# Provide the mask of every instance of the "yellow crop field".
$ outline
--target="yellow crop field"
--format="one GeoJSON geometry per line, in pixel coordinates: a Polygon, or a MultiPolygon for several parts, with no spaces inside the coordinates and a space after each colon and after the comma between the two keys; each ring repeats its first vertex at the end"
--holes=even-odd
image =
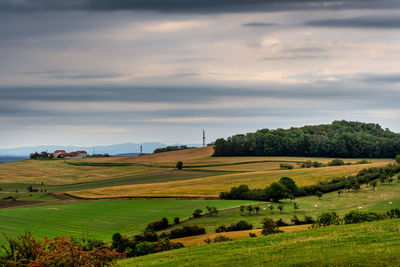
{"type": "Polygon", "coordinates": [[[76,166],[64,163],[60,160],[25,160],[25,161],[5,163],[0,164],[0,183],[40,183],[42,182],[49,185],[56,185],[72,183],[93,181],[123,177],[128,176],[147,174],[155,173],[165,171],[164,169],[144,167],[142,166],[114,166],[110,167],[88,166],[76,166]]]}
{"type": "MultiPolygon", "coordinates": [[[[213,239],[218,236],[225,236],[235,241],[247,238],[249,238],[249,234],[252,233],[256,234],[257,236],[261,236],[262,229],[254,229],[250,230],[236,231],[231,232],[215,233],[211,233],[203,235],[193,236],[181,238],[173,239],[170,241],[174,242],[178,242],[182,243],[185,247],[189,247],[194,246],[203,245],[207,244],[203,241],[208,238],[213,239]]],[[[279,227],[279,230],[286,232],[301,231],[309,229],[310,225],[295,225],[289,226],[279,227]]]]}
{"type": "Polygon", "coordinates": [[[77,191],[72,191],[67,193],[76,196],[86,198],[101,198],[124,197],[217,197],[221,191],[228,191],[233,186],[238,186],[242,184],[246,184],[251,188],[264,188],[273,182],[277,181],[282,177],[287,176],[293,178],[299,186],[315,184],[320,181],[325,181],[333,178],[357,174],[362,169],[370,167],[387,165],[388,161],[380,161],[374,163],[366,164],[316,168],[286,170],[264,171],[241,173],[233,173],[210,177],[206,177],[188,180],[159,183],[118,186],[77,191]]]}

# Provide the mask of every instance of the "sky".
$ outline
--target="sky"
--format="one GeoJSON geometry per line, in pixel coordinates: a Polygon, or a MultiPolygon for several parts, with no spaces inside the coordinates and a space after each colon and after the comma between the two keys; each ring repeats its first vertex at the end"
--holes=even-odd
{"type": "Polygon", "coordinates": [[[219,138],[266,128],[274,129],[326,123],[342,119],[376,123],[400,133],[400,1],[396,0],[280,0],[215,1],[199,0],[57,0],[0,0],[0,148],[41,145],[69,145],[88,146],[114,144],[129,142],[202,143],[202,130],[206,130],[207,143],[219,138]]]}

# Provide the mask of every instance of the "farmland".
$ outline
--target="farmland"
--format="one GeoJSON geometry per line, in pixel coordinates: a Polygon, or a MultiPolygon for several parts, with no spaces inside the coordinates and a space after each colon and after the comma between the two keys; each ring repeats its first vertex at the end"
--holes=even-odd
{"type": "MultiPolygon", "coordinates": [[[[211,263],[202,259],[201,255],[208,255],[208,247],[220,248],[229,245],[238,250],[239,259],[234,255],[226,255],[215,265],[228,265],[233,261],[243,265],[251,265],[255,262],[267,262],[273,264],[280,259],[280,256],[265,259],[257,249],[271,250],[273,254],[275,246],[285,246],[296,241],[280,241],[271,237],[247,238],[250,232],[260,236],[262,218],[282,219],[290,224],[294,215],[301,219],[305,216],[318,217],[322,212],[334,211],[341,215],[360,206],[364,210],[380,212],[399,207],[400,184],[396,181],[392,183],[378,184],[377,190],[363,184],[358,192],[345,190],[340,196],[335,192],[324,194],[319,200],[317,196],[300,197],[293,200],[281,200],[283,211],[278,211],[277,204],[273,203],[274,209],[270,211],[268,202],[237,200],[217,200],[220,191],[229,191],[231,187],[245,184],[252,188],[262,189],[283,177],[291,177],[298,186],[314,185],[320,182],[356,174],[364,168],[387,166],[393,159],[368,159],[360,164],[360,159],[341,159],[347,164],[339,166],[327,166],[334,158],[280,157],[212,157],[212,147],[207,147],[132,157],[113,157],[59,160],[29,160],[18,162],[0,164],[0,197],[15,198],[1,201],[0,218],[1,222],[0,231],[10,236],[14,236],[25,231],[31,231],[36,238],[62,236],[87,237],[110,242],[112,235],[117,232],[125,236],[130,236],[143,232],[148,223],[166,217],[171,223],[176,216],[182,219],[191,217],[194,210],[199,209],[206,211],[206,206],[216,207],[220,212],[210,216],[206,215],[190,219],[157,232],[158,234],[196,223],[207,230],[205,235],[172,239],[173,242],[181,242],[186,246],[197,246],[205,244],[203,239],[216,237],[215,228],[222,224],[227,225],[244,220],[254,225],[253,230],[222,233],[235,241],[224,244],[202,246],[193,248],[196,252],[193,256],[181,257],[179,253],[185,249],[167,253],[178,253],[167,261],[161,256],[148,256],[131,260],[121,261],[122,266],[146,266],[153,263],[170,266],[183,265],[190,263],[201,266],[211,263]],[[254,241],[254,261],[245,259],[246,252],[241,244],[253,244],[254,241]],[[262,209],[257,213],[240,212],[239,206],[249,204],[256,205],[262,209]],[[302,167],[302,162],[316,161],[325,165],[321,167],[302,167]],[[183,161],[182,171],[176,168],[177,161],[183,161]],[[292,166],[292,169],[281,169],[282,163],[292,166]],[[38,191],[31,192],[26,191],[31,186],[38,191]],[[293,201],[300,209],[294,210],[293,201]]],[[[308,225],[281,227],[286,232],[297,232],[280,234],[284,240],[305,240],[309,232],[315,242],[307,243],[311,251],[315,249],[324,230],[307,230],[308,225]]],[[[360,250],[365,249],[370,244],[360,244],[360,250]]],[[[342,226],[349,231],[355,226],[342,226]]],[[[296,255],[298,247],[293,247],[292,252],[296,255]]],[[[299,257],[299,264],[308,259],[299,257]]],[[[332,231],[332,237],[341,233],[332,231]]],[[[349,255],[348,260],[352,260],[353,255],[349,255]]],[[[315,257],[322,259],[322,254],[315,257]]]]}
{"type": "Polygon", "coordinates": [[[35,237],[43,238],[45,236],[52,237],[61,235],[66,236],[73,235],[78,238],[87,233],[91,239],[110,240],[112,235],[117,232],[127,235],[137,234],[143,231],[148,222],[156,220],[166,216],[171,222],[174,217],[186,218],[190,217],[193,211],[198,208],[204,209],[207,205],[215,206],[219,209],[234,207],[253,202],[249,201],[199,200],[123,200],[104,201],[87,201],[65,204],[6,209],[0,209],[0,231],[12,236],[25,231],[30,231],[34,233],[35,237]]]}
{"type": "Polygon", "coordinates": [[[237,266],[321,266],[321,262],[325,266],[397,266],[400,249],[398,245],[400,241],[400,219],[361,224],[333,226],[323,228],[285,233],[256,238],[250,238],[240,241],[228,242],[217,244],[205,245],[164,252],[121,261],[119,266],[232,266],[232,262],[237,266]]]}

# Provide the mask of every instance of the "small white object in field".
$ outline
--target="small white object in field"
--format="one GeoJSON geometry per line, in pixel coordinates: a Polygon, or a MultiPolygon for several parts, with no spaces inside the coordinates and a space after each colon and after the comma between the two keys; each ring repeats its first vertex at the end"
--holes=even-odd
{"type": "Polygon", "coordinates": [[[271,204],[268,204],[268,206],[269,208],[271,204]]]}
{"type": "Polygon", "coordinates": [[[359,210],[363,209],[361,208],[363,207],[358,207],[359,210]]]}
{"type": "Polygon", "coordinates": [[[266,208],[263,208],[263,210],[266,210],[266,208]]]}
{"type": "Polygon", "coordinates": [[[390,204],[392,204],[391,200],[389,203],[390,204]]]}
{"type": "Polygon", "coordinates": [[[318,207],[317,203],[316,205],[315,203],[314,207],[318,207]]]}

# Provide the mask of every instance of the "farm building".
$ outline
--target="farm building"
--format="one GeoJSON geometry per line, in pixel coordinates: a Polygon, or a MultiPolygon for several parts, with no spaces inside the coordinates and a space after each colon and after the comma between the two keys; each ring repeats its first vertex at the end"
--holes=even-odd
{"type": "Polygon", "coordinates": [[[53,152],[55,153],[49,153],[49,154],[54,156],[54,158],[81,158],[89,156],[87,155],[89,154],[85,151],[79,151],[69,152],[69,153],[64,150],[57,150],[53,152]]]}

